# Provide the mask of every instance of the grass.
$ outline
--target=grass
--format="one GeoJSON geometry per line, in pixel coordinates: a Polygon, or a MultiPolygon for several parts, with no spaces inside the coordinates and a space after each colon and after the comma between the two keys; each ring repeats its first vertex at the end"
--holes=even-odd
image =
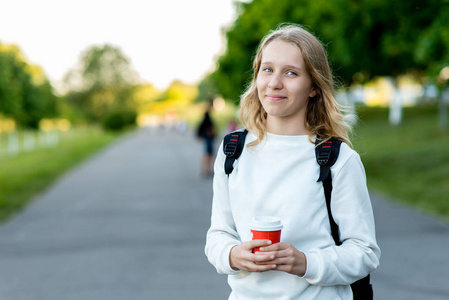
{"type": "Polygon", "coordinates": [[[120,134],[114,133],[104,132],[98,129],[73,132],[69,137],[61,138],[58,146],[52,147],[40,148],[32,152],[23,152],[16,156],[12,157],[5,155],[0,156],[0,221],[3,221],[20,211],[30,200],[41,192],[55,181],[62,174],[111,142],[117,138],[120,134]]]}
{"type": "Polygon", "coordinates": [[[398,126],[393,126],[388,123],[388,108],[372,108],[360,107],[358,111],[360,120],[355,129],[354,147],[361,155],[367,174],[369,188],[380,192],[396,200],[416,207],[421,210],[440,216],[449,222],[449,130],[440,130],[438,123],[438,111],[436,106],[417,106],[404,108],[403,115],[403,122],[398,126]]]}

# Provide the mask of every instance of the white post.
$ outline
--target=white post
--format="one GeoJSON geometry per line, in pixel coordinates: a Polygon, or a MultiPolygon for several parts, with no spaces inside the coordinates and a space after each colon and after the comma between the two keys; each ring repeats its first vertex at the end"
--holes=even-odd
{"type": "Polygon", "coordinates": [[[34,151],[35,147],[35,139],[34,132],[30,131],[26,131],[24,134],[23,147],[24,151],[28,152],[33,151],[34,151]]]}
{"type": "Polygon", "coordinates": [[[389,120],[390,124],[395,125],[395,126],[400,124],[402,120],[402,96],[399,88],[396,79],[390,79],[394,89],[394,92],[392,96],[390,96],[389,120]]]}
{"type": "Polygon", "coordinates": [[[17,131],[10,131],[8,135],[8,155],[10,156],[14,156],[18,155],[19,151],[19,136],[17,131]]]}
{"type": "Polygon", "coordinates": [[[439,122],[440,128],[444,130],[447,129],[448,125],[448,113],[449,93],[449,89],[442,90],[440,89],[438,100],[439,102],[439,122]]]}
{"type": "Polygon", "coordinates": [[[39,130],[38,135],[39,145],[40,147],[44,147],[47,146],[46,136],[46,132],[45,132],[41,130],[39,130]]]}
{"type": "Polygon", "coordinates": [[[59,134],[58,130],[53,130],[50,132],[51,136],[51,146],[57,146],[59,143],[59,134]]]}

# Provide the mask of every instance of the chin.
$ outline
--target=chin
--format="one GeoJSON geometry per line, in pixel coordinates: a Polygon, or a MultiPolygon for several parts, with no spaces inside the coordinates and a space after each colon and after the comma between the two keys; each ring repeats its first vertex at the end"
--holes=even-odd
{"type": "Polygon", "coordinates": [[[267,116],[270,117],[277,118],[281,118],[286,116],[286,114],[278,111],[269,111],[271,112],[267,112],[267,116]]]}

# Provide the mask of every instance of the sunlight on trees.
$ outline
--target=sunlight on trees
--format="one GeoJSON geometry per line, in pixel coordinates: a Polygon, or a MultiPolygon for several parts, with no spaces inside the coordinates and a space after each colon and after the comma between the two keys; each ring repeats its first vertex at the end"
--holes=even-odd
{"type": "Polygon", "coordinates": [[[26,128],[38,128],[39,120],[45,117],[55,117],[58,113],[58,108],[57,97],[54,95],[52,86],[45,75],[41,67],[28,64],[24,56],[17,45],[6,45],[0,43],[0,114],[15,121],[19,127],[26,128]]]}

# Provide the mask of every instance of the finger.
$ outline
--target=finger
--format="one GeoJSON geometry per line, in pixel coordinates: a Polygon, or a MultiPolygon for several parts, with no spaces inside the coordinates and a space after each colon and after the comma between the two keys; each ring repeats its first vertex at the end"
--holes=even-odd
{"type": "Polygon", "coordinates": [[[259,252],[258,252],[253,255],[253,262],[259,263],[271,261],[275,259],[275,253],[271,253],[263,254],[259,252]]]}
{"type": "Polygon", "coordinates": [[[275,264],[279,266],[280,265],[291,265],[295,262],[293,257],[276,257],[271,263],[275,264]]]}
{"type": "Polygon", "coordinates": [[[277,266],[274,264],[256,263],[248,263],[247,267],[250,272],[263,272],[276,269],[277,266]]]}
{"type": "Polygon", "coordinates": [[[260,258],[262,259],[258,259],[255,263],[259,265],[270,265],[268,264],[280,265],[293,264],[294,262],[294,258],[289,256],[285,256],[281,257],[276,255],[273,253],[269,254],[271,255],[265,255],[259,254],[260,258]]]}
{"type": "Polygon", "coordinates": [[[264,247],[268,246],[272,244],[271,240],[266,240],[266,239],[264,240],[252,240],[248,242],[248,243],[252,250],[253,249],[257,247],[264,247]]]}
{"type": "Polygon", "coordinates": [[[256,256],[255,254],[251,254],[248,258],[243,261],[242,262],[243,266],[246,271],[255,272],[262,272],[274,269],[276,266],[267,262],[270,260],[270,257],[262,256],[256,256]]]}
{"type": "Polygon", "coordinates": [[[268,252],[273,251],[279,251],[287,249],[290,245],[291,244],[283,242],[281,243],[277,243],[270,245],[261,247],[260,250],[260,251],[264,252],[264,251],[268,252]]]}
{"type": "Polygon", "coordinates": [[[291,256],[291,253],[287,250],[277,250],[269,251],[269,249],[265,248],[264,250],[256,253],[257,255],[266,256],[273,256],[276,258],[282,258],[291,256]]]}
{"type": "Polygon", "coordinates": [[[275,264],[290,264],[294,262],[294,255],[293,251],[289,248],[282,250],[276,251],[272,251],[268,252],[268,250],[272,248],[270,247],[266,247],[264,251],[257,252],[256,255],[261,257],[261,258],[258,262],[266,264],[272,263],[275,264]]]}
{"type": "Polygon", "coordinates": [[[259,251],[258,249],[261,247],[263,247],[271,245],[272,242],[269,240],[251,240],[242,244],[243,246],[244,244],[245,249],[251,252],[255,252],[254,251],[257,247],[257,251],[259,251]]]}
{"type": "Polygon", "coordinates": [[[262,265],[269,266],[267,265],[273,266],[271,265],[277,266],[276,262],[274,261],[276,260],[271,260],[267,261],[263,261],[254,263],[257,265],[262,265]]]}

